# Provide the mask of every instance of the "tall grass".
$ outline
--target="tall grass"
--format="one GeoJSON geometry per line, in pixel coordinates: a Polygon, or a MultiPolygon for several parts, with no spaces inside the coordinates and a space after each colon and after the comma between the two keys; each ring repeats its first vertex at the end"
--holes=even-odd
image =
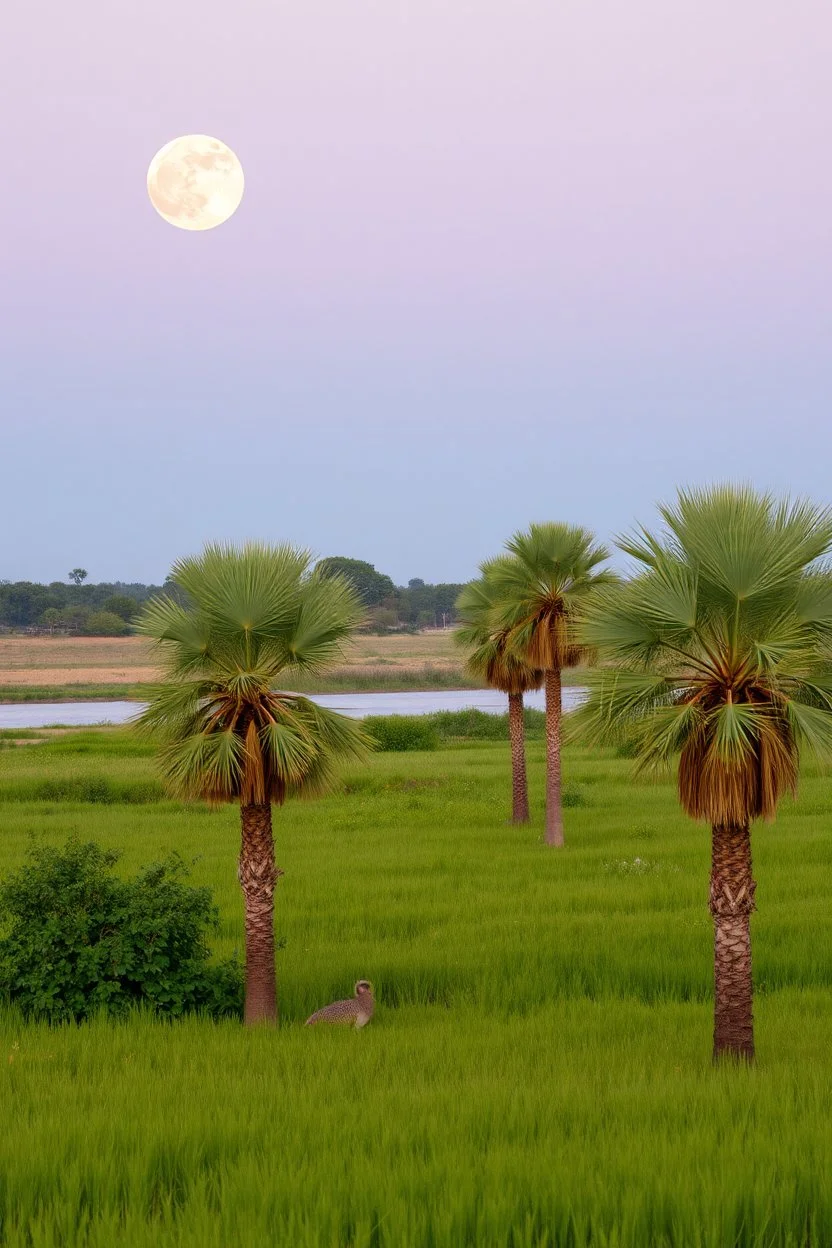
{"type": "MultiPolygon", "coordinates": [[[[567,1247],[818,1248],[832,1224],[832,1018],[831,795],[826,778],[811,772],[776,824],[754,828],[759,911],[754,920],[759,1065],[755,1070],[713,1070],[710,1063],[712,933],[707,912],[708,833],[679,814],[671,784],[633,783],[628,760],[572,749],[565,754],[565,781],[582,800],[567,811],[567,848],[557,854],[542,846],[543,745],[529,744],[533,826],[509,826],[509,770],[506,743],[463,739],[430,753],[382,754],[348,771],[332,797],[275,811],[278,860],[286,873],[276,893],[282,1028],[255,1032],[196,1019],[168,1026],[143,1017],[53,1030],[0,1016],[0,1060],[9,1125],[0,1138],[0,1244],[23,1248],[240,1244],[335,1248],[567,1247]],[[376,1019],[361,1033],[304,1030],[304,1017],[364,976],[374,980],[380,1002],[376,1019]]],[[[242,910],[235,873],[238,815],[168,802],[156,784],[152,754],[122,730],[68,734],[42,745],[6,749],[0,758],[0,873],[19,863],[31,834],[59,843],[73,833],[122,848],[125,872],[173,847],[193,861],[193,881],[211,885],[223,915],[217,955],[241,948],[242,910]],[[91,800],[84,785],[104,780],[116,796],[128,785],[150,785],[144,804],[91,800]],[[37,796],[46,780],[61,796],[37,796]]]]}

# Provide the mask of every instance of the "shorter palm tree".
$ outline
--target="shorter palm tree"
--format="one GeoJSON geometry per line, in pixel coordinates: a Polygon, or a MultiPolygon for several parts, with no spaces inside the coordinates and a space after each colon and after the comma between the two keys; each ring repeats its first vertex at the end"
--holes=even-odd
{"type": "Polygon", "coordinates": [[[802,503],[790,504],[739,487],[681,492],[677,504],[659,509],[666,529],[657,535],[644,531],[619,543],[641,568],[631,581],[595,600],[583,628],[583,640],[596,647],[607,664],[590,677],[592,695],[573,723],[595,741],[627,733],[641,769],[663,767],[678,757],[678,796],[685,812],[711,825],[710,909],[714,925],[715,1008],[714,1057],[754,1060],[750,920],[755,904],[750,828],[754,818],[773,819],[782,794],[795,791],[801,748],[828,757],[832,752],[832,574],[818,562],[832,552],[832,511],[802,503]]]}
{"type": "Polygon", "coordinates": [[[529,807],[525,752],[524,693],[541,688],[543,673],[530,667],[523,659],[508,648],[508,629],[496,621],[497,596],[493,576],[494,569],[499,561],[493,560],[481,564],[481,577],[467,585],[458,596],[456,607],[462,624],[455,632],[455,641],[470,651],[466,664],[467,672],[508,695],[509,727],[512,767],[512,822],[526,824],[529,820],[529,807]]]}
{"type": "Polygon", "coordinates": [[[139,630],[155,642],[164,680],[155,688],[137,726],[159,740],[162,771],[169,792],[181,798],[240,803],[241,843],[238,872],[245,903],[245,1023],[277,1020],[273,894],[278,877],[272,829],[272,804],[282,805],[289,796],[309,796],[327,788],[337,757],[362,756],[369,744],[359,725],[299,695],[274,688],[291,671],[317,671],[341,655],[341,644],[363,616],[355,591],[342,578],[311,570],[311,555],[291,547],[250,543],[242,547],[211,545],[198,557],[178,560],[170,580],[178,595],[152,599],[140,617],[139,630]]]}
{"type": "Polygon", "coordinates": [[[579,609],[593,591],[614,580],[613,574],[598,568],[609,556],[605,547],[596,544],[593,535],[585,529],[561,523],[532,524],[528,532],[517,533],[506,545],[510,555],[495,561],[492,572],[500,627],[507,629],[507,647],[532,669],[544,672],[546,697],[546,748],[547,752],[545,844],[561,847],[564,843],[561,788],[562,670],[588,661],[588,650],[578,641],[574,623],[579,609]]]}

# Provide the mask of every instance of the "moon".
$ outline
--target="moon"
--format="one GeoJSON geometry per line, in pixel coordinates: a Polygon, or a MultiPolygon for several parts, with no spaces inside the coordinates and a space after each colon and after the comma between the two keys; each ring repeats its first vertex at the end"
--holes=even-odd
{"type": "Polygon", "coordinates": [[[148,193],[154,208],[165,221],[181,229],[196,231],[212,229],[228,220],[237,209],[243,196],[244,178],[242,167],[235,153],[219,139],[204,135],[188,135],[174,139],[159,150],[150,163],[147,175],[148,193]]]}

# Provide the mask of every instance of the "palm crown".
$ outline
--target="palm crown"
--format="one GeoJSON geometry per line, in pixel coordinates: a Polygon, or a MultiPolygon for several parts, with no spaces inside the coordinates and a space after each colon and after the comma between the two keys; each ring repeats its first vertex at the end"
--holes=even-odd
{"type": "Polygon", "coordinates": [[[368,742],[359,725],[295,693],[278,691],[274,686],[291,672],[315,671],[341,654],[341,644],[362,617],[362,607],[347,581],[312,570],[310,553],[289,547],[250,543],[242,547],[209,545],[201,556],[182,559],[174,565],[171,579],[184,594],[185,604],[159,597],[146,606],[139,630],[156,641],[163,669],[163,682],[155,688],[138,726],[162,739],[161,764],[169,789],[177,795],[223,802],[239,800],[242,805],[283,802],[288,795],[318,792],[328,784],[334,757],[362,754],[368,742]]]}
{"type": "Polygon", "coordinates": [[[481,566],[481,577],[465,586],[456,602],[457,611],[462,622],[455,632],[455,641],[470,651],[465,665],[471,675],[485,680],[490,686],[510,695],[539,689],[543,681],[542,673],[528,664],[519,653],[512,650],[508,644],[510,628],[499,619],[499,598],[494,573],[501,560],[491,560],[481,566]]]}
{"type": "Polygon", "coordinates": [[[553,522],[531,525],[528,531],[515,534],[506,544],[509,555],[493,561],[492,575],[496,595],[502,604],[501,623],[509,629],[509,647],[535,669],[558,670],[576,665],[583,657],[573,626],[576,610],[589,591],[612,581],[612,573],[597,568],[609,557],[606,548],[595,543],[591,532],[577,526],[553,522]]]}
{"type": "Polygon", "coordinates": [[[658,536],[642,530],[618,544],[641,565],[641,572],[620,588],[602,594],[584,624],[581,637],[599,650],[609,666],[591,676],[591,698],[577,718],[596,739],[629,725],[641,767],[661,765],[680,754],[679,793],[686,812],[717,825],[745,825],[756,816],[771,817],[783,792],[794,789],[801,746],[826,755],[832,750],[832,576],[821,561],[832,546],[832,512],[803,503],[781,503],[747,489],[730,487],[680,493],[677,504],[659,509],[667,530],[658,536]]]}

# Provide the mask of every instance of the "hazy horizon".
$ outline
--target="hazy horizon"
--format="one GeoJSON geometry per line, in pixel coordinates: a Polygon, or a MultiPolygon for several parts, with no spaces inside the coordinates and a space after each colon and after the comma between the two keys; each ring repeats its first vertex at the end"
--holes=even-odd
{"type": "Polygon", "coordinates": [[[396,580],[463,581],[518,528],[545,518],[584,523],[607,542],[683,485],[733,478],[830,502],[828,398],[832,381],[832,175],[828,158],[832,10],[820,2],[640,0],[608,12],[575,0],[455,1],[272,4],[150,0],[135,11],[92,0],[79,11],[41,0],[7,18],[9,59],[1,89],[7,119],[0,287],[3,482],[0,578],[54,581],[80,563],[94,580],[162,581],[173,560],[213,539],[293,541],[318,553],[367,559],[396,580]],[[146,166],[162,144],[186,132],[212,133],[233,147],[245,167],[246,193],[233,220],[202,235],[176,230],[157,217],[145,193],[146,166]]]}

